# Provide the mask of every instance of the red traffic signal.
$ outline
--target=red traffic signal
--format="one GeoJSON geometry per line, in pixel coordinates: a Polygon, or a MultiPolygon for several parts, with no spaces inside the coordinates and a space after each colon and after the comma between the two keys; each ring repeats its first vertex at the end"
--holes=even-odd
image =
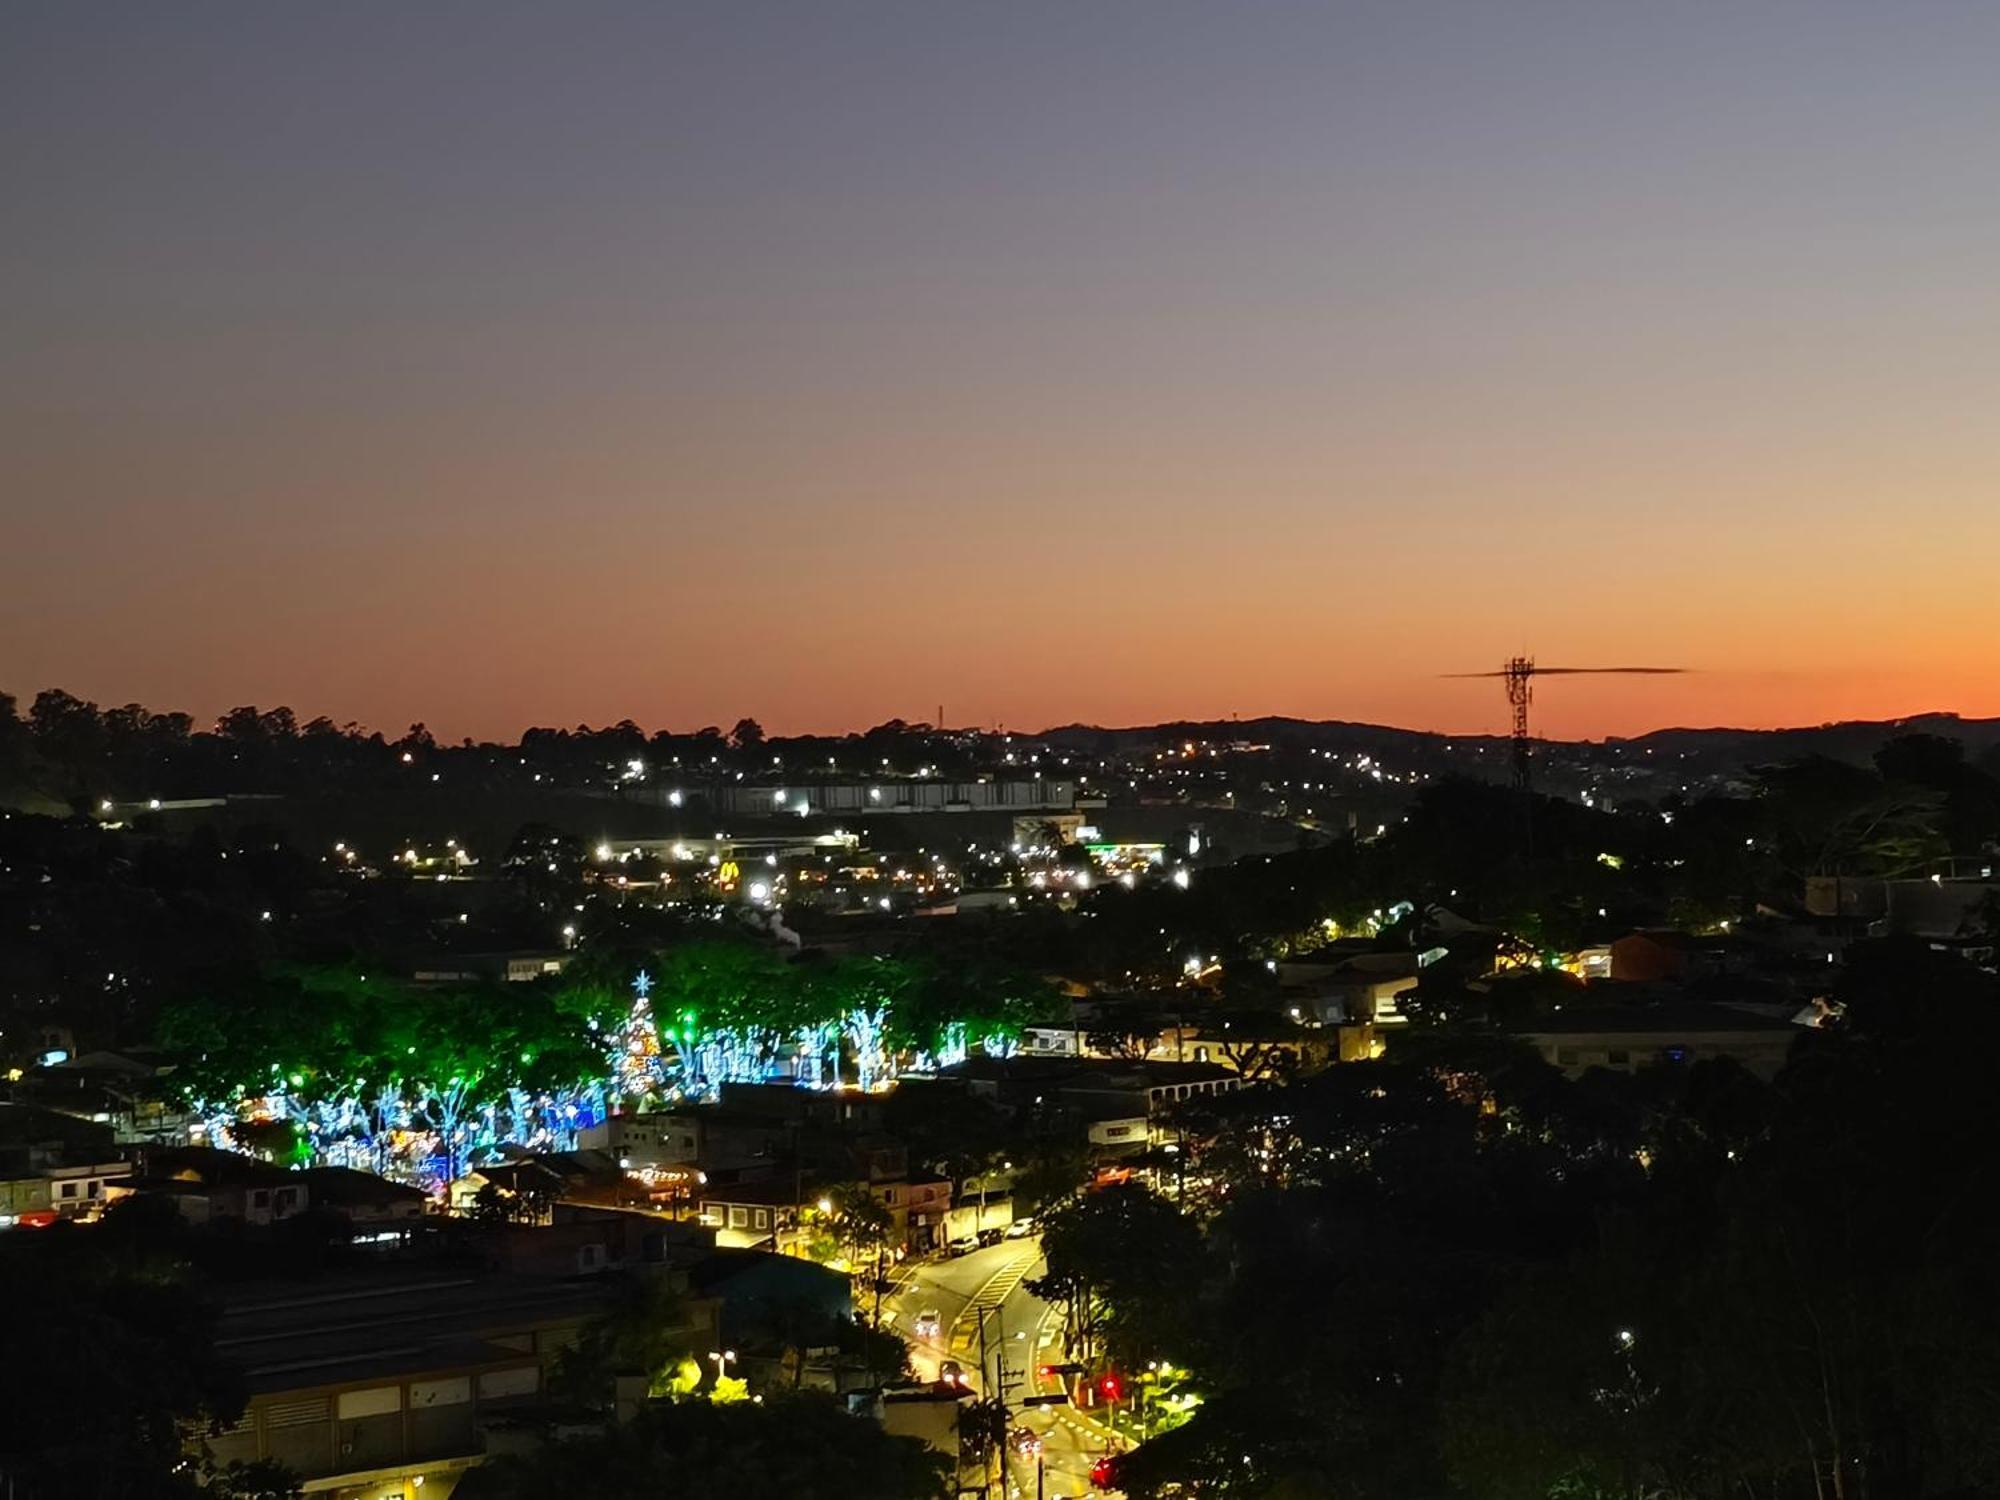
{"type": "Polygon", "coordinates": [[[1099,1394],[1106,1400],[1114,1402],[1122,1398],[1122,1381],[1116,1374],[1108,1372],[1098,1378],[1097,1386],[1099,1394]]]}

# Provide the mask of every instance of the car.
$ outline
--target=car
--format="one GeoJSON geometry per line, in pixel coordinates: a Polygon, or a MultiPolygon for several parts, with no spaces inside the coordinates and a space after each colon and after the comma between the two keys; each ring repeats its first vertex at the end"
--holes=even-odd
{"type": "Polygon", "coordinates": [[[1023,1426],[1014,1428],[1009,1435],[1009,1446],[1018,1458],[1033,1459],[1042,1451],[1042,1438],[1031,1429],[1023,1426]]]}
{"type": "Polygon", "coordinates": [[[976,1237],[979,1247],[984,1248],[999,1244],[1002,1240],[1004,1231],[999,1227],[979,1230],[976,1237]]]}
{"type": "Polygon", "coordinates": [[[956,1360],[942,1360],[938,1368],[938,1378],[940,1382],[956,1386],[965,1386],[966,1379],[962,1365],[956,1360]]]}
{"type": "Polygon", "coordinates": [[[1031,1219],[1017,1219],[1008,1225],[1004,1233],[1004,1237],[1009,1240],[1016,1240],[1028,1237],[1035,1232],[1035,1222],[1031,1219]]]}
{"type": "Polygon", "coordinates": [[[914,1335],[922,1339],[934,1339],[938,1337],[942,1327],[939,1309],[929,1308],[918,1313],[912,1326],[914,1335]]]}
{"type": "Polygon", "coordinates": [[[947,1253],[952,1256],[959,1256],[972,1252],[980,1247],[977,1235],[964,1235],[951,1240],[947,1248],[947,1253]]]}

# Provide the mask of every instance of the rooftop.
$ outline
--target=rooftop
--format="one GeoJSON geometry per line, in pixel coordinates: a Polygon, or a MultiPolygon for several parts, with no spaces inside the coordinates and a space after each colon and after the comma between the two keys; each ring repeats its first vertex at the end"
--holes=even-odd
{"type": "Polygon", "coordinates": [[[940,1077],[1044,1085],[1054,1087],[1120,1089],[1148,1088],[1226,1080],[1240,1076],[1221,1064],[1140,1059],[1096,1059],[1067,1056],[992,1058],[981,1056],[940,1070],[940,1077]]]}
{"type": "Polygon", "coordinates": [[[502,1273],[392,1270],[343,1273],[310,1281],[246,1286],[227,1290],[217,1334],[218,1353],[240,1367],[253,1394],[522,1359],[519,1350],[492,1341],[528,1329],[572,1322],[594,1314],[609,1293],[603,1282],[539,1279],[502,1273]]]}
{"type": "Polygon", "coordinates": [[[1624,1007],[1566,1007],[1515,1024],[1508,1029],[1525,1035],[1587,1034],[1611,1033],[1656,1035],[1725,1032],[1786,1032],[1796,1029],[1790,1020],[1727,1005],[1682,1002],[1624,1007]]]}
{"type": "Polygon", "coordinates": [[[426,1203],[429,1195],[417,1188],[370,1173],[338,1166],[308,1168],[302,1175],[309,1187],[314,1205],[338,1206],[396,1201],[426,1203]]]}

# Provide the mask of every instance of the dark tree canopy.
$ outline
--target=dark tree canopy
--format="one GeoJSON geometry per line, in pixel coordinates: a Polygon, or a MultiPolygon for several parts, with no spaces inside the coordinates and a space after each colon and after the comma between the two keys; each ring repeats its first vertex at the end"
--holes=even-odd
{"type": "Polygon", "coordinates": [[[848,1414],[828,1396],[805,1393],[772,1397],[762,1404],[656,1403],[603,1435],[558,1443],[529,1458],[501,1460],[478,1469],[460,1487],[465,1500],[539,1500],[550,1495],[587,1493],[605,1500],[653,1500],[662,1495],[729,1496],[742,1500],[943,1500],[949,1493],[945,1464],[914,1439],[890,1436],[869,1419],[848,1414]]]}

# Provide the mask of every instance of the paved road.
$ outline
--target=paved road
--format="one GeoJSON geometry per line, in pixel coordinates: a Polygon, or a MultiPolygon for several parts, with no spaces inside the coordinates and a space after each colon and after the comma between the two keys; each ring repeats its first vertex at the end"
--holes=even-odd
{"type": "MultiPolygon", "coordinates": [[[[1086,1414],[1067,1407],[1019,1408],[1023,1396],[1060,1391],[1062,1382],[1039,1377],[1041,1364],[1063,1362],[1060,1311],[1036,1297],[1021,1283],[1043,1271],[1038,1240],[1034,1237],[993,1246],[952,1260],[921,1263],[910,1271],[898,1291],[883,1303],[891,1327],[911,1342],[913,1363],[920,1379],[936,1379],[942,1361],[957,1361],[972,1389],[984,1392],[998,1385],[1016,1412],[1012,1423],[1042,1435],[1042,1500],[1062,1500],[1098,1494],[1087,1485],[1090,1466],[1116,1441],[1086,1414]],[[939,1314],[940,1330],[934,1339],[918,1339],[912,1329],[926,1310],[939,1314]],[[981,1366],[980,1329],[985,1333],[985,1364],[981,1366]]],[[[1036,1463],[1009,1455],[1001,1496],[1006,1500],[1031,1500],[1036,1494],[1036,1463]]]]}

